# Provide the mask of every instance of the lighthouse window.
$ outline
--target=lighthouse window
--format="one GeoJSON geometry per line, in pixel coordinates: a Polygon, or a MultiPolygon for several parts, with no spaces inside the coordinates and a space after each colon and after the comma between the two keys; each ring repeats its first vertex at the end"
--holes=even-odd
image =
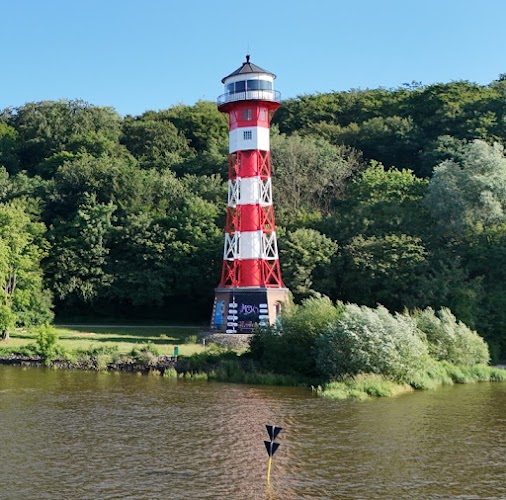
{"type": "Polygon", "coordinates": [[[272,90],[273,86],[272,82],[264,80],[248,80],[246,81],[240,81],[233,83],[227,84],[225,88],[227,93],[238,93],[247,91],[260,90],[272,90]]]}
{"type": "Polygon", "coordinates": [[[272,90],[272,83],[268,81],[264,80],[247,80],[247,90],[272,90]]]}
{"type": "Polygon", "coordinates": [[[248,121],[252,119],[252,110],[250,109],[244,109],[242,112],[242,119],[244,120],[248,120],[248,121]]]}
{"type": "Polygon", "coordinates": [[[265,121],[266,119],[266,111],[263,107],[261,110],[260,108],[260,114],[259,118],[261,121],[265,121]]]}
{"type": "Polygon", "coordinates": [[[252,131],[250,130],[248,130],[243,132],[243,136],[244,140],[251,140],[252,138],[252,131]]]}

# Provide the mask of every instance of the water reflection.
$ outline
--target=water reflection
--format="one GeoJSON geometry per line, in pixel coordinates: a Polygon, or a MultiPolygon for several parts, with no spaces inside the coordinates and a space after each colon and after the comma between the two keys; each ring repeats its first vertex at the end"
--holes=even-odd
{"type": "Polygon", "coordinates": [[[230,498],[253,499],[336,498],[506,498],[504,459],[506,448],[506,384],[476,384],[365,402],[335,402],[316,398],[303,389],[258,387],[200,382],[181,382],[146,376],[8,368],[0,367],[0,435],[2,463],[0,470],[0,498],[122,498],[143,499],[166,498],[230,498]],[[273,461],[270,489],[265,484],[267,457],[263,443],[266,423],[284,427],[277,440],[282,444],[273,461]]]}

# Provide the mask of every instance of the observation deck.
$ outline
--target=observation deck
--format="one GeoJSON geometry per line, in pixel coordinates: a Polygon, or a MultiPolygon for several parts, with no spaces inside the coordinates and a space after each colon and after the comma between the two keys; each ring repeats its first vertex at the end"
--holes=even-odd
{"type": "Polygon", "coordinates": [[[229,103],[240,101],[253,100],[257,100],[268,101],[276,103],[280,103],[281,99],[281,93],[278,91],[270,89],[271,90],[248,90],[240,92],[230,92],[223,94],[218,97],[217,102],[218,106],[222,106],[229,103]]]}

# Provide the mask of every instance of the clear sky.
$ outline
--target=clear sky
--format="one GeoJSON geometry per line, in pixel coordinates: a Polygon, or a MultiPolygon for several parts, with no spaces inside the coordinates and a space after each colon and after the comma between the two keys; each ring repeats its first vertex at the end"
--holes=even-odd
{"type": "Polygon", "coordinates": [[[166,0],[0,0],[0,44],[1,50],[0,109],[39,100],[82,99],[93,104],[113,106],[120,114],[138,115],[147,110],[165,109],[179,103],[192,105],[200,99],[213,100],[222,92],[221,78],[238,68],[249,50],[252,62],[276,74],[276,86],[284,99],[310,93],[357,88],[397,87],[412,80],[426,84],[464,79],[486,85],[506,71],[506,0],[264,0],[260,1],[166,0]]]}

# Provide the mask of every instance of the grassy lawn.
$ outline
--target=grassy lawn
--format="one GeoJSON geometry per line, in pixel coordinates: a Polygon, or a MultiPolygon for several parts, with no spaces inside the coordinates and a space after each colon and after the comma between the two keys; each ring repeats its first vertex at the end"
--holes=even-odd
{"type": "MultiPolygon", "coordinates": [[[[67,327],[56,326],[59,337],[58,343],[62,345],[66,350],[71,351],[79,349],[88,349],[99,346],[117,346],[120,353],[128,353],[135,347],[141,347],[149,342],[153,343],[162,355],[172,355],[175,344],[179,347],[179,355],[190,355],[194,353],[203,351],[205,348],[200,344],[195,343],[199,327],[158,326],[141,325],[129,326],[91,326],[67,327]]],[[[2,347],[22,346],[34,342],[34,333],[19,329],[11,332],[9,341],[0,343],[2,347]]]]}

